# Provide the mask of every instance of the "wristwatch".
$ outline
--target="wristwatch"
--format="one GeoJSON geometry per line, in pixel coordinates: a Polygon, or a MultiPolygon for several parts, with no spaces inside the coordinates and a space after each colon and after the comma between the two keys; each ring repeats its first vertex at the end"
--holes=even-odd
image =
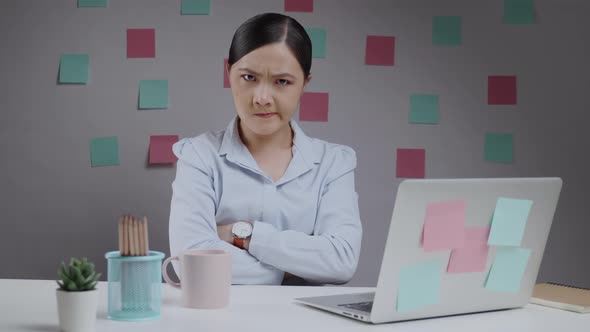
{"type": "Polygon", "coordinates": [[[253,229],[253,225],[249,222],[245,221],[238,221],[232,226],[233,244],[237,247],[244,249],[244,240],[248,239],[252,234],[253,229]]]}

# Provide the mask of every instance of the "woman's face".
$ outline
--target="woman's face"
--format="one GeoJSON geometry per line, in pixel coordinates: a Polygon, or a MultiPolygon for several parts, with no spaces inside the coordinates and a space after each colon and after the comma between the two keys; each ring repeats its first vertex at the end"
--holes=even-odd
{"type": "Polygon", "coordinates": [[[229,76],[234,103],[243,128],[261,136],[271,136],[287,126],[292,116],[295,112],[304,89],[310,78],[304,79],[303,71],[297,60],[285,44],[281,42],[267,45],[254,50],[244,56],[238,61],[232,65],[229,71],[229,76]]]}

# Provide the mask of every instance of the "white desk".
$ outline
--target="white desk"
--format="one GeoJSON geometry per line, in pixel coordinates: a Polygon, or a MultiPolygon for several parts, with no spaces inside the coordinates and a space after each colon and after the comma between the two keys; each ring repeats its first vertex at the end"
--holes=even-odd
{"type": "MultiPolygon", "coordinates": [[[[224,309],[214,310],[198,310],[182,308],[180,302],[180,291],[163,283],[163,300],[160,320],[145,322],[126,322],[112,321],[106,318],[107,295],[105,281],[99,285],[100,297],[96,332],[123,331],[140,331],[144,332],[157,331],[225,331],[230,332],[301,331],[357,331],[370,330],[393,331],[448,331],[452,332],[515,331],[521,332],[590,331],[590,314],[580,314],[547,308],[531,304],[522,309],[456,316],[377,325],[363,323],[297,304],[291,302],[294,297],[325,295],[346,292],[370,292],[371,288],[317,287],[289,286],[232,286],[230,305],[224,309]]],[[[0,331],[58,331],[58,323],[55,290],[57,286],[56,281],[38,280],[0,280],[0,331]]]]}

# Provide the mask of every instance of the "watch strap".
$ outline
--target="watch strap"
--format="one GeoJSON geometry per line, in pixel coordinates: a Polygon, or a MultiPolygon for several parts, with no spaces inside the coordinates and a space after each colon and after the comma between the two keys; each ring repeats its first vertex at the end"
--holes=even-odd
{"type": "Polygon", "coordinates": [[[233,240],[233,244],[237,247],[243,249],[244,249],[244,239],[237,237],[234,236],[233,240]]]}

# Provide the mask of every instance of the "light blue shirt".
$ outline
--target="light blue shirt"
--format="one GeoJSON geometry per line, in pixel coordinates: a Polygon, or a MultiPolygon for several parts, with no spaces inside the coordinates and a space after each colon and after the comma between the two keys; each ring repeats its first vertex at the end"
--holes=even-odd
{"type": "Polygon", "coordinates": [[[224,249],[232,252],[232,284],[281,284],[285,271],[314,283],[326,283],[339,284],[348,282],[356,270],[361,247],[362,229],[358,208],[358,196],[355,190],[354,173],[356,166],[356,154],[350,147],[333,144],[306,136],[296,122],[291,120],[290,124],[294,134],[292,151],[293,157],[284,175],[276,182],[262,171],[239,136],[236,116],[224,131],[210,132],[191,138],[182,139],[173,146],[173,151],[178,158],[176,177],[172,185],[173,192],[170,211],[169,232],[171,256],[179,255],[183,250],[195,248],[208,249],[224,249]],[[240,220],[250,220],[254,225],[249,250],[243,250],[221,240],[217,233],[217,225],[232,223],[240,220]]]}

